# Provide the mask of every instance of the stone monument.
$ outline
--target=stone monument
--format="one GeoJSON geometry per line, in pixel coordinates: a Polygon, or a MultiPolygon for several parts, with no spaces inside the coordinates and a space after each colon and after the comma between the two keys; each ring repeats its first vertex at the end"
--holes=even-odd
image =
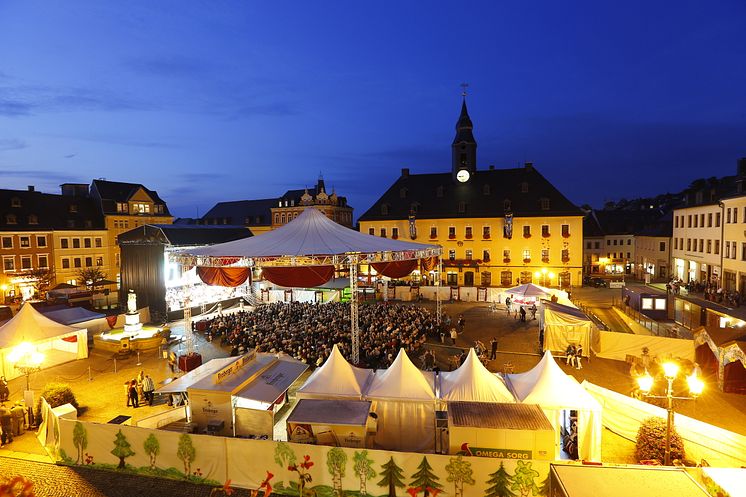
{"type": "Polygon", "coordinates": [[[125,319],[124,332],[133,335],[139,333],[142,329],[142,323],[140,323],[140,316],[137,310],[136,295],[134,291],[130,289],[128,294],[127,305],[127,311],[125,314],[125,319]]]}

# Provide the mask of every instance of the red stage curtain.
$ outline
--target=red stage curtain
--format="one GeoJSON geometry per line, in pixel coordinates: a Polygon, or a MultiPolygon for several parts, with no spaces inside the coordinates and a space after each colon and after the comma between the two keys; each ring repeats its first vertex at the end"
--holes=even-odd
{"type": "Polygon", "coordinates": [[[428,272],[437,268],[438,266],[438,257],[434,256],[433,257],[425,258],[421,259],[421,267],[423,272],[428,272]]]}
{"type": "Polygon", "coordinates": [[[242,284],[248,279],[250,272],[250,268],[246,267],[197,267],[197,273],[201,280],[208,285],[228,287],[236,287],[242,284]]]}
{"type": "Polygon", "coordinates": [[[74,336],[64,337],[62,339],[63,341],[70,342],[70,343],[77,342],[77,335],[72,335],[74,336]]]}
{"type": "Polygon", "coordinates": [[[330,280],[334,275],[334,265],[325,265],[323,266],[311,266],[285,267],[271,266],[262,268],[262,274],[265,279],[279,286],[309,288],[316,287],[330,280]]]}
{"type": "Polygon", "coordinates": [[[108,325],[110,329],[113,329],[116,324],[118,315],[110,315],[105,317],[108,325]]]}
{"type": "Polygon", "coordinates": [[[400,278],[406,276],[416,269],[418,264],[417,258],[412,260],[396,261],[377,263],[373,263],[372,266],[378,273],[391,278],[400,278]]]}

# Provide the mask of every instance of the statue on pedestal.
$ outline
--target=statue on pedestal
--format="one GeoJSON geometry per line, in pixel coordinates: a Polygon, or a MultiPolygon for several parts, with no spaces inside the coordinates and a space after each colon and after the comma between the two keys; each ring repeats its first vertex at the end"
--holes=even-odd
{"type": "Polygon", "coordinates": [[[127,303],[127,309],[128,313],[136,313],[137,311],[137,305],[136,300],[137,298],[135,292],[131,289],[130,289],[128,294],[127,303]]]}

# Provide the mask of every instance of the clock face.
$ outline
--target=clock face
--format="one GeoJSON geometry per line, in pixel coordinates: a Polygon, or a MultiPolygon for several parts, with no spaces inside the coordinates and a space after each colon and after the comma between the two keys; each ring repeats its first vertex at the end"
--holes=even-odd
{"type": "Polygon", "coordinates": [[[456,177],[458,181],[463,183],[464,182],[468,181],[470,177],[470,173],[466,170],[459,170],[456,177]]]}

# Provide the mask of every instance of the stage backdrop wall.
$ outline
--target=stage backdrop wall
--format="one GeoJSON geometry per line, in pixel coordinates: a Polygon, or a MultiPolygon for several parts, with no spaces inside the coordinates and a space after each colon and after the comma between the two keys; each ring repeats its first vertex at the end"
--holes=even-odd
{"type": "Polygon", "coordinates": [[[254,489],[271,487],[272,494],[304,495],[309,489],[317,495],[361,495],[408,495],[423,494],[428,487],[431,496],[441,493],[458,497],[466,495],[509,495],[524,496],[547,495],[549,461],[501,459],[354,449],[186,434],[120,425],[101,424],[51,417],[48,432],[60,435],[47,437],[47,448],[59,463],[74,466],[83,465],[94,468],[187,480],[208,485],[221,486],[230,479],[231,486],[254,489]]]}

